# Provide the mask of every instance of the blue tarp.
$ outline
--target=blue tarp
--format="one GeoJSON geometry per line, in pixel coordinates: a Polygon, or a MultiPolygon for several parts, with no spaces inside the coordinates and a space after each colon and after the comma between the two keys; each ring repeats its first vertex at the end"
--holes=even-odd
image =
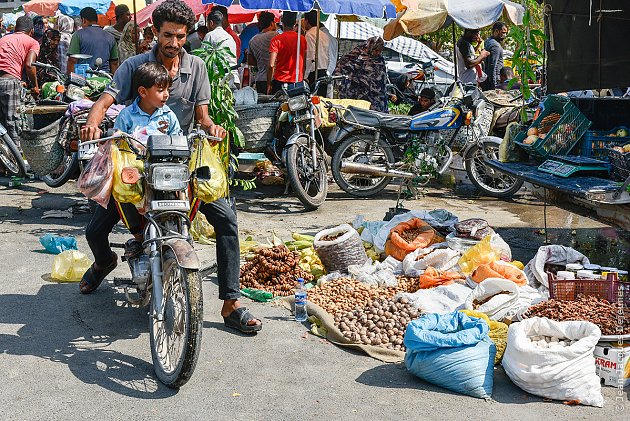
{"type": "MultiPolygon", "coordinates": [[[[259,10],[266,10],[270,9],[300,12],[306,12],[316,8],[327,14],[354,15],[358,16],[376,18],[393,18],[397,15],[395,7],[390,0],[240,0],[240,4],[244,9],[259,10]]],[[[235,0],[202,0],[202,4],[218,4],[226,6],[232,5],[235,0]]]]}
{"type": "Polygon", "coordinates": [[[81,9],[87,7],[91,7],[95,9],[97,13],[104,15],[109,9],[113,0],[62,0],[59,4],[58,8],[61,13],[70,16],[79,16],[81,9]]]}

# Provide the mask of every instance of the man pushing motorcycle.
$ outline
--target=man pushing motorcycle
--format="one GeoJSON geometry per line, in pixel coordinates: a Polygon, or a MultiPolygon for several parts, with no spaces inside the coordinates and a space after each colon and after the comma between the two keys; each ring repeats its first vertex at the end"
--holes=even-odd
{"type": "MultiPolygon", "coordinates": [[[[81,130],[81,139],[87,141],[100,138],[101,132],[99,125],[109,107],[115,103],[128,105],[133,99],[132,74],[143,63],[156,61],[165,66],[173,80],[169,93],[167,104],[177,117],[184,134],[188,133],[196,122],[210,135],[223,138],[227,135],[225,129],[215,124],[207,113],[210,96],[210,87],[206,66],[200,58],[190,55],[183,49],[187,34],[192,30],[195,23],[195,15],[188,5],[177,0],[167,0],[156,8],[152,15],[157,44],[151,51],[128,59],[117,69],[112,82],[91,109],[86,124],[81,130]]],[[[220,199],[213,202],[201,204],[199,208],[216,230],[217,242],[216,246],[219,290],[219,298],[224,301],[221,312],[226,326],[248,333],[262,330],[262,322],[240,305],[240,253],[236,215],[226,200],[220,199]]],[[[95,290],[109,273],[117,266],[117,257],[110,248],[108,237],[120,217],[116,208],[113,204],[106,209],[98,207],[86,229],[86,238],[96,261],[85,274],[80,286],[82,293],[87,294],[95,290]]]]}

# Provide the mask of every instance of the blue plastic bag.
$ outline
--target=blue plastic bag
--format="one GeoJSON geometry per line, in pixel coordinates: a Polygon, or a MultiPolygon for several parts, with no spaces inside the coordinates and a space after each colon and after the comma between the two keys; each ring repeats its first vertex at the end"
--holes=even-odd
{"type": "Polygon", "coordinates": [[[461,312],[454,312],[445,314],[428,314],[409,323],[404,338],[404,344],[407,349],[405,359],[406,367],[411,373],[424,380],[452,391],[480,398],[490,398],[492,393],[494,361],[496,348],[488,335],[489,327],[482,319],[472,318],[461,312]]]}
{"type": "Polygon", "coordinates": [[[39,238],[40,242],[47,251],[52,254],[59,254],[65,251],[70,250],[78,250],[77,245],[76,239],[73,237],[67,237],[57,236],[50,234],[46,234],[39,238]]]}

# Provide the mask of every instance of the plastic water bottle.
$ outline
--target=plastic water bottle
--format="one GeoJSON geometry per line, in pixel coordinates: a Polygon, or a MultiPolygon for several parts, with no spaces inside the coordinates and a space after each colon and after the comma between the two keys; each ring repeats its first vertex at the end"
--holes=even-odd
{"type": "Polygon", "coordinates": [[[298,277],[297,282],[298,284],[295,291],[295,321],[303,322],[307,320],[306,301],[307,303],[307,294],[306,290],[304,286],[304,279],[298,277]]]}

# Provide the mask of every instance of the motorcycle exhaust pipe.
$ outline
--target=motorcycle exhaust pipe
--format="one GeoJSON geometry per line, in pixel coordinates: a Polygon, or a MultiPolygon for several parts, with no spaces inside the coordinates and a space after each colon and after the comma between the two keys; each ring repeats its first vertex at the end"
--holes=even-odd
{"type": "Polygon", "coordinates": [[[351,162],[342,162],[341,167],[341,172],[345,173],[354,174],[371,175],[375,176],[396,177],[406,178],[410,179],[416,177],[413,173],[395,170],[373,165],[351,162]]]}

